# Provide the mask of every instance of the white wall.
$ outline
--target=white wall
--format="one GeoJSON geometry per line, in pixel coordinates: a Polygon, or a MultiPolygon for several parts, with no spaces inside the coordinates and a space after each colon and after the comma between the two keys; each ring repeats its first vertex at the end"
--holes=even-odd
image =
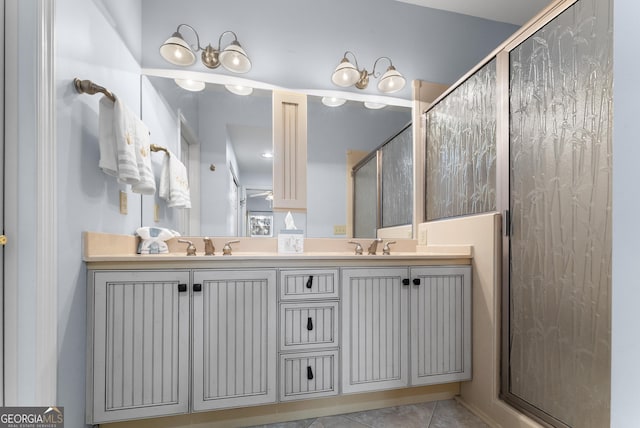
{"type": "Polygon", "coordinates": [[[640,211],[640,201],[638,187],[640,183],[640,169],[637,164],[640,159],[640,146],[637,128],[640,93],[638,82],[638,71],[640,67],[640,58],[637,54],[637,42],[640,32],[636,18],[640,13],[640,4],[633,0],[614,0],[614,125],[613,148],[613,208],[612,331],[611,428],[624,428],[638,425],[638,386],[640,382],[640,337],[637,330],[640,295],[636,265],[638,261],[640,234],[638,215],[640,211]]]}
{"type": "MultiPolygon", "coordinates": [[[[104,16],[93,1],[81,0],[56,0],[56,55],[55,64],[57,100],[56,104],[58,161],[58,261],[58,339],[59,349],[58,372],[58,406],[64,406],[66,425],[70,427],[84,426],[85,380],[86,290],[86,270],[81,258],[81,232],[96,231],[126,234],[132,234],[141,222],[141,198],[98,169],[99,152],[97,136],[98,128],[98,104],[101,97],[77,94],[72,86],[72,78],[90,79],[114,92],[134,111],[140,112],[140,93],[139,60],[131,53],[114,26],[104,16]],[[128,215],[119,214],[119,190],[128,190],[128,215]]],[[[140,1],[130,0],[112,4],[125,9],[131,28],[138,28],[141,17],[140,1]]],[[[27,363],[31,356],[26,354],[27,363]]]]}

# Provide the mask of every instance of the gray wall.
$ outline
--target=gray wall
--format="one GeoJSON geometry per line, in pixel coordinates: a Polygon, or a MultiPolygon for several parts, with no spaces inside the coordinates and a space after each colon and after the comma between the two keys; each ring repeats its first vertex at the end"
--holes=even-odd
{"type": "Polygon", "coordinates": [[[638,225],[638,214],[640,210],[640,201],[638,197],[640,148],[637,129],[638,103],[640,92],[637,75],[640,68],[640,59],[637,54],[637,41],[640,36],[637,17],[640,13],[640,4],[632,0],[614,0],[614,92],[613,183],[613,238],[612,295],[612,335],[611,428],[629,427],[638,425],[638,387],[640,383],[640,342],[637,330],[640,291],[636,266],[639,252],[640,232],[638,225]]]}
{"type": "MultiPolygon", "coordinates": [[[[81,232],[94,231],[124,234],[133,234],[141,221],[141,200],[113,178],[106,175],[97,167],[99,157],[98,140],[98,107],[100,96],[78,95],[70,84],[74,77],[93,80],[114,92],[134,111],[140,111],[140,74],[139,59],[134,56],[122,39],[117,28],[108,21],[93,1],[79,0],[57,0],[56,5],[56,53],[55,66],[57,99],[56,108],[58,153],[58,305],[58,339],[59,349],[58,372],[58,405],[65,407],[66,426],[75,427],[84,426],[86,305],[86,269],[81,259],[82,251],[81,232]],[[128,216],[119,214],[119,190],[128,190],[128,216]]],[[[139,1],[127,1],[127,17],[131,28],[138,28],[141,17],[141,10],[139,1]]]]}
{"type": "MultiPolygon", "coordinates": [[[[336,89],[329,79],[347,49],[355,53],[360,66],[372,71],[374,60],[381,56],[389,56],[396,67],[409,80],[418,79],[441,83],[452,83],[488,54],[516,30],[516,26],[389,0],[324,0],[320,1],[296,0],[237,0],[224,2],[205,0],[181,0],[180,7],[171,7],[176,0],[143,0],[144,19],[143,23],[142,66],[152,68],[173,68],[157,54],[160,46],[182,22],[193,26],[199,33],[202,45],[217,45],[219,36],[225,29],[234,31],[253,62],[253,68],[245,77],[293,89],[336,89]]],[[[396,95],[402,98],[411,99],[410,84],[396,95]]],[[[185,28],[182,35],[191,43],[195,43],[194,34],[185,28]]],[[[199,61],[188,69],[200,71],[208,71],[199,61]]],[[[374,78],[364,93],[377,93],[374,78]]],[[[378,71],[385,71],[388,63],[381,60],[378,71]]],[[[228,35],[223,39],[223,45],[231,41],[228,35]]]]}

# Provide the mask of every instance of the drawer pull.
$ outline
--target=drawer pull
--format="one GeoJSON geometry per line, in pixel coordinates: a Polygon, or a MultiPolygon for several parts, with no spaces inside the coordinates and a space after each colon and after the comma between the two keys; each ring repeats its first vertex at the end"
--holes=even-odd
{"type": "Polygon", "coordinates": [[[314,377],[313,373],[312,368],[313,367],[309,366],[307,368],[307,379],[309,380],[313,380],[314,377]]]}
{"type": "Polygon", "coordinates": [[[196,292],[201,292],[202,290],[202,284],[196,283],[198,284],[193,284],[193,291],[196,292]]]}
{"type": "Polygon", "coordinates": [[[405,286],[406,286],[410,284],[410,280],[407,278],[406,278],[402,280],[402,284],[405,286]]]}
{"type": "Polygon", "coordinates": [[[178,292],[186,292],[187,290],[187,284],[178,284],[178,292]]]}
{"type": "Polygon", "coordinates": [[[421,282],[420,278],[414,278],[413,280],[413,284],[417,286],[421,284],[421,282]]]}
{"type": "Polygon", "coordinates": [[[310,275],[306,283],[306,287],[307,289],[311,289],[313,285],[313,275],[310,275]]]}
{"type": "Polygon", "coordinates": [[[312,329],[313,331],[313,322],[311,317],[308,317],[307,328],[307,330],[311,331],[312,329]]]}

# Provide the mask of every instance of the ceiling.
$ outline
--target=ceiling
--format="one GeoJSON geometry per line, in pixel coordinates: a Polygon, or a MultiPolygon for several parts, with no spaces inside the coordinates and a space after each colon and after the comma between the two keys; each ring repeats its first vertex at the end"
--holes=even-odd
{"type": "Polygon", "coordinates": [[[516,25],[521,26],[552,2],[549,0],[397,0],[406,3],[453,12],[516,25]]]}

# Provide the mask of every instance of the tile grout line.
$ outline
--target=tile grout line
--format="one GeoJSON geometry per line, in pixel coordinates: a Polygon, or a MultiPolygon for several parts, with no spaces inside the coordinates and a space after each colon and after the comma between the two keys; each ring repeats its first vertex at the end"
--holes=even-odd
{"type": "Polygon", "coordinates": [[[427,425],[426,424],[426,428],[428,428],[430,427],[436,412],[439,404],[439,400],[437,400],[436,402],[435,400],[435,404],[427,425]]]}

